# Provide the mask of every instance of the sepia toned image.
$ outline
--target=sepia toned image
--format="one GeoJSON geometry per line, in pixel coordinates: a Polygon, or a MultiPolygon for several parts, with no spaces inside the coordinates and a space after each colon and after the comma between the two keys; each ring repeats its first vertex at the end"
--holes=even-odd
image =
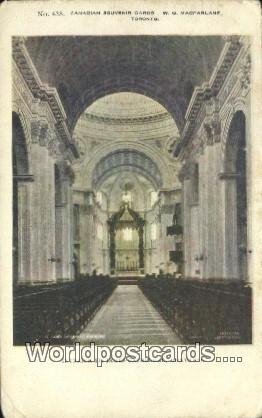
{"type": "Polygon", "coordinates": [[[252,344],[252,290],[250,269],[251,245],[251,120],[250,103],[251,79],[251,41],[249,36],[150,36],[113,36],[33,36],[12,38],[12,144],[13,166],[13,345],[48,341],[53,344],[91,343],[114,345],[119,344],[188,344],[197,343],[219,345],[252,344]]]}

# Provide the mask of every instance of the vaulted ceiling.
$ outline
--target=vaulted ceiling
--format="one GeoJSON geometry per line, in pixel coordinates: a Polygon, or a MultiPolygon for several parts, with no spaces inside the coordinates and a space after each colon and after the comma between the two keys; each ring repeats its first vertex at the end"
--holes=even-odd
{"type": "Polygon", "coordinates": [[[80,158],[75,162],[74,169],[76,175],[75,188],[99,188],[115,175],[127,175],[131,172],[148,182],[156,189],[161,188],[179,187],[178,175],[179,163],[174,160],[170,150],[177,140],[184,125],[185,114],[195,87],[209,80],[226,40],[224,37],[208,36],[204,37],[176,36],[57,36],[24,38],[25,46],[42,82],[56,88],[66,113],[66,123],[80,152],[80,158]]]}
{"type": "Polygon", "coordinates": [[[29,37],[25,40],[27,49],[42,81],[57,89],[67,114],[69,128],[72,132],[79,117],[95,100],[108,94],[123,91],[137,92],[151,97],[163,105],[175,119],[178,129],[183,126],[185,113],[195,85],[200,85],[210,77],[225,42],[224,37],[154,36],[58,37],[29,37]]]}
{"type": "Polygon", "coordinates": [[[122,171],[126,172],[130,171],[136,173],[141,174],[147,179],[152,182],[156,188],[162,187],[162,179],[161,174],[158,167],[156,163],[150,159],[147,155],[137,151],[134,149],[121,149],[114,152],[107,155],[107,156],[100,160],[93,171],[92,182],[94,188],[97,188],[103,184],[106,179],[116,172],[119,175],[122,171]]]}
{"type": "MultiPolygon", "coordinates": [[[[180,136],[176,125],[172,117],[162,105],[155,101],[147,97],[140,94],[122,92],[109,95],[99,99],[86,109],[86,110],[79,118],[74,130],[73,137],[78,146],[80,158],[75,164],[80,168],[88,164],[93,160],[95,153],[101,151],[115,143],[117,148],[123,148],[125,143],[133,144],[132,148],[136,150],[138,144],[146,145],[154,153],[160,153],[165,161],[165,165],[175,164],[171,152],[171,148],[180,136]]],[[[77,167],[74,168],[78,171],[77,167]]]]}

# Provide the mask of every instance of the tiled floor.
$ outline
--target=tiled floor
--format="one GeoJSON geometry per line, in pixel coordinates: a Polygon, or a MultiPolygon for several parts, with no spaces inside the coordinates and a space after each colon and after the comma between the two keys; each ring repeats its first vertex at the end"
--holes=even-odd
{"type": "Polygon", "coordinates": [[[144,342],[148,344],[178,344],[181,342],[174,332],[136,285],[123,285],[117,287],[109,298],[92,320],[77,338],[80,343],[87,344],[92,341],[97,343],[112,345],[120,344],[125,345],[132,344],[140,344],[144,342]]]}

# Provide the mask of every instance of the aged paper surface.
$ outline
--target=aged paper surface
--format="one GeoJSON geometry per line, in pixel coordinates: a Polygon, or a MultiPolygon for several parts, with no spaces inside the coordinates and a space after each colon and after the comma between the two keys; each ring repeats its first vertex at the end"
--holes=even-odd
{"type": "MultiPolygon", "coordinates": [[[[4,416],[9,417],[129,417],[258,417],[262,415],[261,316],[262,312],[261,295],[261,162],[260,125],[261,99],[261,22],[259,1],[184,1],[152,0],[124,2],[120,1],[101,1],[3,2],[0,9],[0,44],[1,56],[0,89],[1,95],[0,118],[1,122],[0,161],[0,193],[1,236],[0,245],[1,287],[1,403],[4,416]],[[236,75],[241,78],[243,90],[250,84],[250,116],[247,123],[249,156],[248,173],[249,198],[248,203],[249,244],[248,281],[252,283],[252,344],[247,336],[243,344],[216,345],[216,356],[223,358],[242,358],[241,361],[185,362],[109,362],[98,368],[96,363],[80,362],[30,362],[24,346],[19,343],[13,345],[13,329],[18,325],[13,319],[12,259],[14,268],[12,233],[13,218],[12,197],[13,190],[12,143],[12,111],[19,111],[19,104],[12,102],[12,43],[24,39],[32,58],[34,53],[34,38],[45,37],[116,37],[127,36],[203,37],[214,36],[229,39],[237,37],[250,45],[251,68],[248,59],[236,75]]],[[[105,81],[100,91],[95,92],[97,100],[109,93],[127,91],[147,94],[164,101],[161,85],[150,85],[150,68],[145,71],[142,50],[140,55],[136,55],[138,71],[132,78],[110,91],[108,87],[107,66],[102,73],[105,81]]],[[[212,137],[216,147],[216,120],[212,119],[211,128],[206,126],[207,139],[212,137]]],[[[47,42],[42,50],[43,58],[36,70],[40,73],[47,63],[44,58],[50,46],[47,42]]],[[[183,72],[180,68],[180,78],[173,92],[166,90],[165,95],[175,95],[183,83],[183,72]]],[[[242,101],[229,103],[236,112],[243,110],[246,102],[242,101]]],[[[60,70],[73,63],[64,54],[61,59],[60,70]]],[[[116,50],[115,66],[110,75],[122,64],[116,50]]],[[[94,84],[100,70],[99,61],[92,75],[94,84]]],[[[235,173],[225,170],[220,176],[223,181],[235,173]]],[[[192,263],[201,263],[205,255],[198,253],[192,263]]],[[[55,95],[52,84],[44,87],[50,96],[55,95]]],[[[206,50],[206,69],[208,73],[210,51],[206,50]]],[[[39,98],[34,97],[33,104],[45,107],[39,98]]],[[[33,135],[36,126],[33,119],[29,135],[33,135]]],[[[186,85],[183,91],[192,94],[192,86],[186,85]]],[[[47,266],[56,261],[50,252],[47,266]]],[[[30,175],[22,173],[24,181],[31,181],[30,175]]],[[[83,66],[79,76],[84,80],[86,76],[83,66]]],[[[67,92],[60,86],[60,97],[67,92]]],[[[191,61],[191,72],[197,71],[191,61]]],[[[75,258],[71,263],[77,271],[75,258]]],[[[160,339],[157,343],[161,345],[167,343],[160,339]]],[[[125,183],[125,192],[128,197],[128,189],[125,183]]],[[[228,220],[232,215],[229,207],[228,220]]],[[[57,48],[57,55],[63,50],[57,48]]],[[[38,135],[41,141],[42,130],[38,135]]],[[[179,114],[176,121],[179,126],[179,114]]],[[[171,53],[176,54],[176,47],[171,53]]],[[[76,59],[76,75],[78,70],[76,59]]]]}

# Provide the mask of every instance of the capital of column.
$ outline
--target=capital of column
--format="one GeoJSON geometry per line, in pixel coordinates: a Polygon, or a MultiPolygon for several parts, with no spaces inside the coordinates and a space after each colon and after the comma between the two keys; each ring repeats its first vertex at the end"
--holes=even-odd
{"type": "Polygon", "coordinates": [[[221,121],[218,119],[216,118],[212,121],[211,125],[213,138],[213,142],[215,143],[220,142],[221,138],[221,121]]]}
{"type": "Polygon", "coordinates": [[[60,160],[57,164],[57,165],[62,183],[64,181],[69,181],[71,185],[75,182],[74,181],[75,177],[74,172],[70,164],[65,160],[60,160]]]}
{"type": "Polygon", "coordinates": [[[213,118],[210,122],[204,124],[204,127],[206,135],[207,140],[206,143],[208,145],[212,145],[215,143],[220,142],[221,127],[221,123],[219,119],[216,117],[217,118],[213,118]]]}
{"type": "Polygon", "coordinates": [[[204,128],[206,136],[206,144],[209,145],[213,145],[213,138],[211,124],[207,123],[205,123],[204,126],[204,128]]]}
{"type": "Polygon", "coordinates": [[[38,144],[42,147],[46,147],[48,149],[49,155],[56,157],[60,154],[59,145],[60,144],[55,134],[51,130],[49,126],[48,121],[44,119],[36,119],[31,122],[31,131],[32,143],[34,144],[38,144]]]}
{"type": "Polygon", "coordinates": [[[194,175],[195,171],[195,163],[191,161],[186,161],[188,162],[185,162],[178,174],[179,180],[182,182],[187,179],[189,179],[194,175]]]}
{"type": "Polygon", "coordinates": [[[33,120],[31,123],[31,133],[32,143],[38,144],[41,146],[46,146],[47,144],[47,137],[48,127],[48,123],[46,120],[36,119],[38,120],[33,120]]]}

